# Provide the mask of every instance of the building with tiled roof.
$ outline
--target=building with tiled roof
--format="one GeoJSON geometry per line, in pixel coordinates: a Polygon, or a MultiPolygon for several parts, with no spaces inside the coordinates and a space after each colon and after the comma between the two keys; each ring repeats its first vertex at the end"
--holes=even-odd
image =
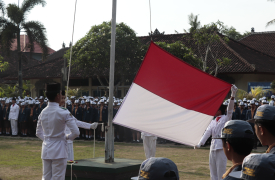
{"type": "MultiPolygon", "coordinates": [[[[25,53],[27,55],[29,55],[30,51],[29,43],[29,39],[27,35],[20,35],[20,43],[21,51],[25,53]]],[[[32,53],[32,58],[37,60],[41,60],[42,58],[42,54],[43,52],[41,48],[37,42],[34,42],[34,49],[32,53]]],[[[12,44],[11,49],[12,51],[16,51],[17,49],[17,40],[16,38],[12,44]]],[[[54,50],[49,47],[48,48],[48,54],[51,54],[55,52],[55,50],[54,50]]]]}
{"type": "MultiPolygon", "coordinates": [[[[218,70],[218,77],[232,84],[236,84],[238,88],[248,91],[249,83],[262,82],[272,82],[275,78],[275,57],[250,47],[241,42],[230,39],[228,43],[226,43],[221,39],[219,43],[216,43],[213,49],[219,51],[218,58],[226,57],[232,60],[229,65],[220,67],[218,70]]],[[[30,79],[33,85],[34,83],[37,90],[32,91],[33,96],[37,96],[43,94],[44,83],[53,81],[63,83],[63,73],[62,68],[64,68],[64,62],[66,63],[63,57],[67,49],[62,49],[48,56],[47,61],[24,69],[23,72],[23,79],[30,79]]],[[[75,88],[80,87],[84,90],[83,95],[101,96],[107,88],[100,85],[98,80],[94,74],[84,74],[80,71],[72,71],[70,78],[70,88],[75,88]]],[[[169,35],[156,35],[152,36],[153,42],[161,42],[172,43],[178,41],[183,42],[186,46],[190,48],[198,55],[198,50],[194,41],[189,38],[188,34],[171,34],[169,35]]],[[[117,91],[118,97],[123,96],[126,94],[130,86],[130,84],[118,86],[117,91]]],[[[151,40],[151,36],[142,36],[144,37],[139,37],[141,42],[149,45],[151,40]]],[[[214,60],[209,57],[207,64],[211,72],[215,67],[214,60]]],[[[16,78],[16,76],[9,76],[9,80],[16,78]]]]}
{"type": "Polygon", "coordinates": [[[241,43],[249,47],[264,53],[271,56],[275,57],[275,31],[270,31],[268,32],[252,32],[248,35],[241,39],[240,40],[241,43]]]}

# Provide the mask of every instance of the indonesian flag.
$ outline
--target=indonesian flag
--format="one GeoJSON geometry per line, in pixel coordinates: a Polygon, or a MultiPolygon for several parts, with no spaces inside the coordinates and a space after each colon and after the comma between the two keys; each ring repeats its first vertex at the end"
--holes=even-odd
{"type": "Polygon", "coordinates": [[[135,130],[152,134],[156,136],[176,142],[192,146],[197,145],[204,133],[207,127],[228,93],[230,91],[231,85],[188,64],[165,51],[155,44],[151,43],[148,51],[134,81],[131,86],[122,105],[113,121],[116,124],[130,128],[135,130]]]}

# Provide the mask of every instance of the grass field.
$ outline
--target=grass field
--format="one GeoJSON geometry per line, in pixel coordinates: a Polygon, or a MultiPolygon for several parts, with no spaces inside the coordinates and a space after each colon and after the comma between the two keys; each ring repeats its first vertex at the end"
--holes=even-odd
{"type": "MultiPolygon", "coordinates": [[[[41,141],[35,138],[14,138],[0,137],[0,177],[4,180],[41,180],[42,174],[41,145],[41,141]]],[[[165,145],[158,145],[157,148],[156,156],[169,158],[175,162],[179,171],[181,180],[191,180],[189,179],[199,180],[210,179],[209,172],[208,162],[209,148],[195,149],[185,146],[176,146],[172,144],[167,144],[165,145]]],[[[144,160],[145,158],[144,152],[142,144],[120,143],[115,143],[115,158],[123,158],[144,160]]],[[[92,141],[74,141],[74,151],[75,159],[81,159],[92,158],[93,154],[93,150],[92,141]]],[[[96,142],[96,150],[95,157],[104,157],[104,142],[96,142]]],[[[227,163],[228,169],[231,165],[231,161],[227,163]]]]}

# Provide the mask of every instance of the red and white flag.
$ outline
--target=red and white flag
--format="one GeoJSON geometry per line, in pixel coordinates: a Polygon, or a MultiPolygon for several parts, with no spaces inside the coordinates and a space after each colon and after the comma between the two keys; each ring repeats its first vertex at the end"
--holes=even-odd
{"type": "Polygon", "coordinates": [[[131,86],[122,105],[113,121],[116,124],[140,131],[149,133],[162,138],[192,146],[197,145],[210,122],[226,96],[230,90],[231,84],[225,82],[198,69],[186,63],[165,51],[155,44],[151,43],[148,51],[134,81],[131,86]]]}

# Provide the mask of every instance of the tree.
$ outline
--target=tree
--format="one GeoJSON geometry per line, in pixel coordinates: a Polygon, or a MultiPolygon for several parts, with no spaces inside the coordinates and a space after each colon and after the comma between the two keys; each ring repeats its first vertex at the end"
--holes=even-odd
{"type": "Polygon", "coordinates": [[[242,34],[239,32],[232,26],[228,28],[226,25],[225,28],[223,32],[223,34],[230,38],[235,40],[238,41],[244,37],[250,34],[252,33],[248,31],[247,31],[243,34],[242,34]]]}
{"type": "Polygon", "coordinates": [[[181,59],[191,65],[200,69],[202,68],[202,63],[200,59],[198,58],[197,57],[190,48],[186,47],[181,41],[177,41],[177,42],[169,44],[168,44],[164,42],[155,42],[156,44],[168,52],[177,57],[181,59]]]}
{"type": "Polygon", "coordinates": [[[220,55],[220,50],[219,46],[221,42],[220,43],[221,40],[226,43],[230,40],[225,36],[223,37],[218,34],[220,33],[224,33],[225,29],[225,27],[222,22],[218,21],[218,22],[205,25],[199,29],[196,30],[191,33],[191,36],[197,46],[200,58],[203,63],[202,70],[211,74],[214,74],[215,77],[218,73],[218,69],[222,66],[226,66],[232,61],[226,57],[218,58],[220,55]],[[210,71],[208,71],[207,63],[209,60],[209,56],[211,56],[215,64],[215,69],[210,71]]]}
{"type": "Polygon", "coordinates": [[[0,56],[0,71],[2,72],[8,69],[9,65],[9,63],[7,62],[3,62],[3,58],[4,57],[0,56]]]}
{"type": "Polygon", "coordinates": [[[63,41],[62,46],[63,50],[66,46],[66,45],[63,41]]]}
{"type": "MultiPolygon", "coordinates": [[[[110,54],[111,26],[111,22],[103,22],[102,24],[93,26],[90,31],[73,46],[72,51],[72,70],[77,71],[81,70],[84,74],[84,76],[88,74],[96,76],[101,85],[104,86],[109,85],[109,80],[110,54]]],[[[121,83],[126,82],[127,78],[133,79],[142,61],[145,50],[141,45],[138,38],[136,37],[136,33],[130,27],[123,23],[121,23],[116,25],[116,43],[115,66],[115,76],[117,84],[121,83]]],[[[69,60],[70,56],[70,49],[63,57],[69,60]]]]}
{"type": "Polygon", "coordinates": [[[186,32],[192,33],[197,30],[200,29],[201,25],[200,21],[198,19],[198,15],[195,15],[192,13],[189,15],[188,16],[189,25],[191,26],[188,31],[184,30],[186,32]]]}
{"type": "Polygon", "coordinates": [[[45,59],[48,52],[47,44],[46,31],[42,23],[35,21],[27,21],[27,16],[30,11],[37,5],[42,5],[43,8],[46,4],[46,0],[24,0],[20,7],[14,3],[10,4],[9,3],[6,9],[4,2],[0,0],[0,8],[3,15],[0,19],[0,25],[1,33],[0,38],[1,48],[1,52],[9,54],[11,48],[12,42],[13,44],[15,38],[17,38],[17,42],[18,64],[18,76],[19,90],[19,94],[22,95],[22,89],[23,85],[22,76],[22,55],[20,43],[20,32],[25,31],[29,39],[29,43],[27,47],[23,47],[23,49],[30,48],[30,52],[32,53],[34,49],[34,42],[37,42],[40,46],[43,52],[42,60],[45,59]]]}

